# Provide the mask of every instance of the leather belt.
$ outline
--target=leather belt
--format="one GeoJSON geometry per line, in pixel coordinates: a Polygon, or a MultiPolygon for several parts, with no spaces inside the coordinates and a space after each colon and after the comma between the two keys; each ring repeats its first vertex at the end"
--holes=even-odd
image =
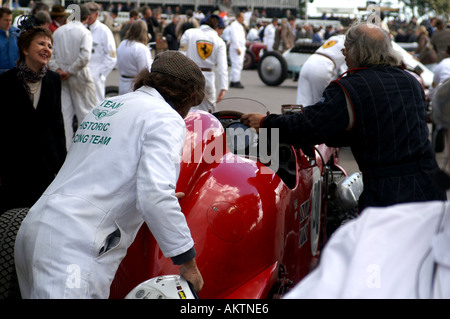
{"type": "Polygon", "coordinates": [[[333,62],[335,68],[336,68],[336,64],[334,60],[330,57],[327,55],[320,52],[316,52],[314,53],[325,57],[329,59],[333,62]]]}
{"type": "Polygon", "coordinates": [[[212,70],[212,68],[201,68],[200,67],[201,71],[207,72],[211,72],[212,70]]]}
{"type": "Polygon", "coordinates": [[[122,77],[128,79],[134,79],[134,77],[132,76],[119,75],[122,77]]]}

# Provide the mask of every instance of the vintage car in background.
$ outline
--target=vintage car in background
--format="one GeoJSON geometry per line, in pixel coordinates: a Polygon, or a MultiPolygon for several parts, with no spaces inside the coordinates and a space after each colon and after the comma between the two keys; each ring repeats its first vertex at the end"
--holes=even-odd
{"type": "MultiPolygon", "coordinates": [[[[291,78],[297,81],[302,66],[306,61],[322,44],[313,43],[308,39],[299,39],[293,48],[289,49],[282,53],[275,51],[265,52],[260,59],[258,65],[258,74],[261,80],[266,84],[272,86],[277,86],[283,83],[285,79],[291,78]]],[[[405,67],[419,75],[423,82],[425,89],[431,86],[433,78],[433,72],[417,60],[409,53],[403,47],[409,48],[408,44],[400,44],[392,42],[394,48],[402,56],[405,67]]]]}
{"type": "Polygon", "coordinates": [[[287,50],[283,53],[276,51],[268,51],[264,53],[259,62],[258,67],[258,74],[260,78],[266,85],[273,86],[277,86],[283,83],[285,79],[290,78],[297,80],[299,76],[301,68],[311,54],[313,54],[322,44],[314,43],[308,39],[301,39],[296,42],[295,46],[287,50]]]}
{"type": "MultiPolygon", "coordinates": [[[[259,78],[267,85],[272,86],[280,85],[287,79],[298,80],[302,66],[306,61],[310,55],[314,53],[321,45],[313,43],[305,39],[296,42],[296,46],[282,53],[275,51],[265,52],[261,57],[257,65],[259,78]]],[[[397,43],[393,41],[392,44],[394,49],[401,55],[403,67],[414,76],[421,84],[424,89],[425,94],[427,97],[432,85],[434,73],[428,68],[420,62],[410,53],[415,47],[414,43],[397,43]]],[[[436,126],[431,119],[431,104],[427,103],[428,120],[431,125],[432,136],[431,136],[435,151],[441,153],[444,149],[444,137],[443,130],[436,126]]]]}
{"type": "Polygon", "coordinates": [[[266,49],[266,45],[263,43],[259,41],[247,41],[246,44],[246,48],[247,48],[245,57],[244,58],[244,64],[243,68],[246,69],[252,69],[257,68],[259,62],[266,49]]]}
{"type": "MultiPolygon", "coordinates": [[[[201,298],[250,298],[278,298],[313,269],[318,261],[321,249],[330,234],[345,220],[355,216],[357,200],[362,189],[361,176],[357,173],[350,176],[339,166],[339,150],[321,145],[302,150],[278,142],[272,135],[269,141],[260,129],[259,134],[240,123],[241,114],[251,112],[268,113],[265,106],[253,100],[238,98],[228,98],[217,104],[217,113],[211,114],[199,111],[192,112],[186,117],[187,133],[177,190],[186,194],[180,201],[194,240],[197,253],[197,263],[205,282],[203,289],[197,295],[201,298]]],[[[111,289],[111,298],[123,298],[145,281],[165,282],[179,273],[170,258],[164,257],[147,226],[143,225],[119,268],[111,289]]],[[[148,294],[139,288],[133,298],[147,298],[148,294]]],[[[302,111],[295,107],[285,106],[284,111],[302,111]]]]}

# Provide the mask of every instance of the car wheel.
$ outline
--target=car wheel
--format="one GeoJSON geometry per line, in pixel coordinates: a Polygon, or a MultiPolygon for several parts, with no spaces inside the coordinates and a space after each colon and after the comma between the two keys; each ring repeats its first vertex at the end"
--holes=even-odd
{"type": "Polygon", "coordinates": [[[19,208],[13,209],[7,211],[0,216],[0,295],[0,299],[20,299],[21,297],[15,268],[14,255],[14,248],[16,235],[23,220],[27,214],[29,209],[27,208],[19,208]]]}
{"type": "Polygon", "coordinates": [[[270,51],[265,53],[262,57],[258,66],[258,74],[261,80],[266,84],[270,86],[277,86],[281,84],[285,80],[287,76],[287,63],[283,56],[278,52],[274,51],[270,51]]]}
{"type": "Polygon", "coordinates": [[[254,53],[252,51],[248,50],[247,50],[245,54],[244,61],[243,69],[253,69],[255,66],[256,57],[254,53]]]}
{"type": "Polygon", "coordinates": [[[434,146],[434,151],[437,153],[443,152],[445,148],[445,130],[439,127],[437,127],[433,122],[432,129],[432,142],[434,146]]]}

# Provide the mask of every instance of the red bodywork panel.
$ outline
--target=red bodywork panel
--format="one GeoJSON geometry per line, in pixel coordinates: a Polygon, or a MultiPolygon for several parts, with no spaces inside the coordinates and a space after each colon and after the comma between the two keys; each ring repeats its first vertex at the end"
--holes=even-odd
{"type": "MultiPolygon", "coordinates": [[[[220,122],[213,115],[202,112],[191,112],[186,118],[187,132],[177,190],[186,194],[180,203],[193,237],[197,254],[197,263],[205,283],[199,298],[267,298],[273,286],[288,279],[295,283],[305,276],[316,263],[320,248],[312,253],[311,237],[315,234],[312,230],[311,208],[317,203],[312,200],[313,182],[321,184],[323,165],[336,150],[321,146],[321,157],[315,149],[316,156],[313,167],[301,150],[292,150],[296,157],[296,186],[290,189],[276,173],[262,174],[261,169],[264,165],[253,159],[242,158],[230,152],[225,139],[225,131],[220,122]]],[[[112,285],[110,298],[124,298],[137,284],[160,275],[179,274],[178,268],[172,264],[171,259],[163,256],[148,227],[144,224],[121,264],[112,285]]]]}

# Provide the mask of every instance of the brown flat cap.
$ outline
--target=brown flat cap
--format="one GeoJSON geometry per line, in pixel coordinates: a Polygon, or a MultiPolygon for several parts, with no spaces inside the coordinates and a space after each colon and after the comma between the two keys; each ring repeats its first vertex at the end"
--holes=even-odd
{"type": "Polygon", "coordinates": [[[161,53],[156,56],[152,64],[151,72],[155,72],[160,73],[167,74],[188,82],[192,82],[202,87],[206,86],[205,85],[205,79],[200,69],[195,62],[183,54],[178,51],[173,50],[169,50],[161,53]]]}

